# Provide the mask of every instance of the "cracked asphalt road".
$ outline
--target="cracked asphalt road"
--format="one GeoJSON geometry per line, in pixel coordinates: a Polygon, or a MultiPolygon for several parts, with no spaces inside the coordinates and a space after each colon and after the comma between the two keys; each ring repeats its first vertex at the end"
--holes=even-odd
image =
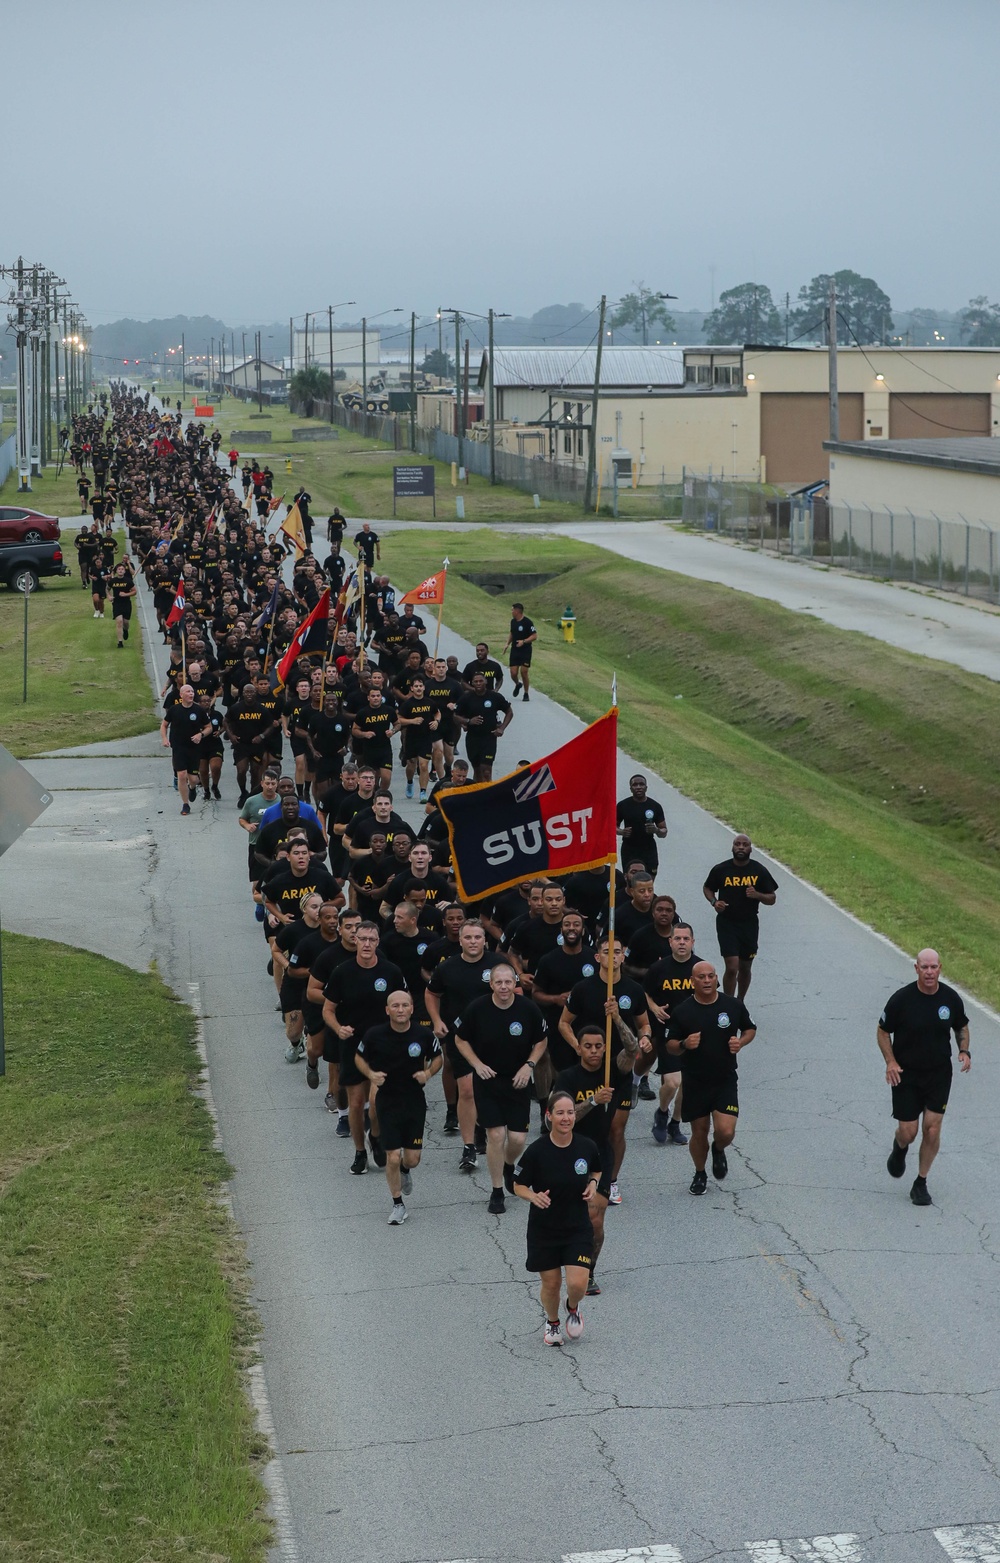
{"type": "MultiPolygon", "coordinates": [[[[280,1555],[290,1563],[424,1563],[473,1558],[549,1563],[566,1553],[673,1542],[686,1563],[745,1560],[747,1538],[858,1534],[866,1563],[942,1563],[933,1527],[1000,1520],[1000,1312],[993,1105],[998,1093],[1000,1024],[972,1008],[973,1072],[957,1080],[931,1187],[936,1205],[917,1211],[885,1171],[892,1121],[873,1029],[885,995],[912,975],[908,959],[777,866],[778,905],[762,913],[762,948],[749,998],[759,1037],[741,1059],[742,1113],[726,1182],[691,1200],[688,1152],[652,1142],[649,1104],[633,1114],[620,1209],[609,1211],[601,1297],[586,1306],[583,1341],[560,1352],[542,1349],[536,1286],[523,1269],[525,1211],[488,1217],[486,1177],[461,1178],[436,1084],[407,1226],[390,1230],[384,1178],[349,1176],[350,1152],[297,1067],[287,1066],[259,927],[250,914],[232,768],[223,775],[224,799],[180,820],[166,758],[155,735],[31,762],[56,802],[0,863],[5,924],[99,950],[143,969],[154,958],[170,984],[201,1013],[237,1220],[246,1238],[263,1330],[263,1358],[292,1530],[280,1555]]],[[[695,926],[700,953],[716,954],[700,887],[707,867],[724,856],[732,833],[652,776],[670,825],[659,878],[695,926]]],[[[544,753],[580,729],[574,717],[539,694],[518,707],[501,759],[544,753]]],[[[619,782],[636,767],[621,755],[619,782]]]]}

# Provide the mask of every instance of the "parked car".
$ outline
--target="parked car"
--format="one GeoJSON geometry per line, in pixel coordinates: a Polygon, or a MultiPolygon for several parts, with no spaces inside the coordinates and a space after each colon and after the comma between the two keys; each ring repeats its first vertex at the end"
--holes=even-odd
{"type": "Polygon", "coordinates": [[[57,541],[60,536],[60,526],[57,518],[24,507],[13,505],[0,505],[0,543],[36,543],[57,541]]]}
{"type": "Polygon", "coordinates": [[[0,545],[0,582],[5,582],[10,590],[23,591],[25,583],[29,583],[29,590],[37,589],[41,578],[55,576],[69,576],[72,572],[65,562],[60,544],[53,542],[30,543],[10,542],[0,545]]]}

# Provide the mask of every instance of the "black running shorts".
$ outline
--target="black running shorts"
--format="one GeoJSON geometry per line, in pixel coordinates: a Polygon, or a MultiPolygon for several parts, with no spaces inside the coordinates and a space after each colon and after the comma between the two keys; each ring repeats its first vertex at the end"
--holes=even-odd
{"type": "Polygon", "coordinates": [[[945,1112],[949,1097],[952,1080],[952,1067],[950,1063],[945,1066],[931,1070],[902,1069],[901,1083],[891,1089],[892,1106],[891,1114],[898,1122],[915,1122],[925,1110],[940,1114],[945,1112]]]}
{"type": "Polygon", "coordinates": [[[727,1114],[735,1118],[739,1115],[738,1084],[737,1076],[734,1072],[731,1076],[720,1079],[704,1081],[696,1078],[686,1077],[683,1081],[682,1110],[682,1121],[689,1123],[715,1112],[727,1114]]]}

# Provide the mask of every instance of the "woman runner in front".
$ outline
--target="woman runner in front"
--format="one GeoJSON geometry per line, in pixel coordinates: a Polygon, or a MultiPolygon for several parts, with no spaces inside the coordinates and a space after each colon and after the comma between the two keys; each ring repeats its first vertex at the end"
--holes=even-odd
{"type": "Polygon", "coordinates": [[[551,1346],[563,1345],[559,1314],[562,1280],[565,1273],[567,1299],[566,1337],[577,1341],[584,1331],[579,1305],[585,1293],[593,1261],[593,1232],[589,1209],[601,1176],[601,1155],[594,1141],[575,1131],[576,1109],[571,1092],[557,1088],[550,1094],[546,1108],[550,1129],[525,1149],[514,1172],[514,1193],[529,1203],[526,1270],[540,1274],[541,1300],[546,1316],[544,1343],[551,1346]]]}

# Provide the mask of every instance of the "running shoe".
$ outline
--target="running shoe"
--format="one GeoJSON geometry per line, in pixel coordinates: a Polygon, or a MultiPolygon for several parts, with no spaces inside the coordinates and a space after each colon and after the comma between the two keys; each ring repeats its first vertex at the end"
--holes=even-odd
{"type": "MultiPolygon", "coordinates": [[[[350,1138],[350,1128],[348,1115],[344,1114],[339,1116],[335,1132],[337,1137],[346,1138],[350,1138]]],[[[328,1110],[333,1111],[337,1110],[335,1105],[328,1110]]]]}
{"type": "Polygon", "coordinates": [[[404,1166],[401,1169],[401,1190],[404,1195],[409,1196],[412,1192],[412,1171],[404,1166]]]}
{"type": "Polygon", "coordinates": [[[478,1156],[474,1147],[468,1146],[464,1146],[460,1162],[459,1170],[464,1173],[470,1174],[476,1171],[478,1164],[478,1156]]]}
{"type": "Polygon", "coordinates": [[[184,804],[180,812],[182,816],[189,816],[191,812],[190,805],[188,804],[184,804]]]}
{"type": "Polygon", "coordinates": [[[622,1200],[619,1188],[618,1181],[613,1181],[610,1187],[609,1204],[614,1205],[621,1205],[622,1200]]]}
{"type": "Polygon", "coordinates": [[[678,1122],[672,1119],[667,1127],[667,1137],[672,1144],[683,1146],[688,1143],[688,1136],[684,1134],[678,1122]]]}
{"type": "Polygon", "coordinates": [[[690,1187],[690,1193],[694,1195],[702,1195],[706,1192],[707,1186],[707,1173],[703,1170],[698,1170],[694,1174],[690,1187]]]}
{"type": "Polygon", "coordinates": [[[659,1108],[655,1108],[653,1116],[652,1125],[652,1134],[656,1142],[662,1145],[666,1143],[668,1134],[668,1115],[659,1108]]]}
{"type": "Polygon", "coordinates": [[[299,1062],[304,1055],[304,1045],[300,1043],[290,1043],[286,1048],[284,1053],[285,1061],[293,1064],[299,1062]]]}
{"type": "Polygon", "coordinates": [[[565,1326],[566,1336],[571,1340],[578,1340],[582,1335],[585,1328],[578,1307],[567,1311],[565,1326]]]}
{"type": "Polygon", "coordinates": [[[907,1151],[908,1147],[901,1147],[894,1138],[892,1149],[886,1163],[890,1176],[897,1179],[902,1177],[905,1171],[907,1151]]]}
{"type": "Polygon", "coordinates": [[[408,1214],[404,1204],[400,1203],[394,1203],[393,1208],[388,1221],[388,1225],[397,1226],[402,1225],[407,1219],[408,1214]]]}
{"type": "Polygon", "coordinates": [[[523,703],[529,703],[530,697],[526,691],[523,696],[523,703]]]}
{"type": "Polygon", "coordinates": [[[356,1153],[351,1166],[351,1172],[355,1175],[361,1175],[366,1173],[368,1169],[368,1161],[366,1153],[363,1149],[356,1153]]]}
{"type": "Polygon", "coordinates": [[[426,789],[421,789],[419,793],[419,797],[418,801],[423,804],[427,802],[427,793],[426,789]]]}
{"type": "Polygon", "coordinates": [[[123,640],[118,640],[117,645],[118,649],[123,649],[124,645],[123,640]]]}
{"type": "Polygon", "coordinates": [[[511,692],[511,698],[516,700],[519,696],[521,691],[521,686],[519,682],[515,682],[511,692]]]}
{"type": "Polygon", "coordinates": [[[213,783],[212,788],[212,792],[213,796],[217,801],[221,801],[221,792],[217,783],[213,783]]]}
{"type": "Polygon", "coordinates": [[[495,1214],[500,1214],[505,1212],[506,1206],[503,1188],[494,1188],[491,1193],[490,1199],[488,1205],[488,1213],[495,1214]]]}
{"type": "Polygon", "coordinates": [[[647,1074],[639,1077],[638,1088],[638,1095],[640,1100],[651,1101],[656,1100],[656,1093],[650,1084],[647,1074]]]}
{"type": "Polygon", "coordinates": [[[414,794],[414,785],[412,780],[408,780],[406,784],[406,795],[407,799],[412,799],[414,794]]]}
{"type": "Polygon", "coordinates": [[[586,1296],[591,1297],[595,1297],[601,1295],[601,1289],[593,1274],[591,1274],[587,1284],[586,1296]]]}
{"type": "Polygon", "coordinates": [[[712,1168],[713,1176],[718,1182],[724,1180],[728,1172],[728,1164],[725,1150],[713,1143],[711,1149],[712,1168]]]}
{"type": "Polygon", "coordinates": [[[560,1322],[558,1321],[546,1321],[543,1337],[543,1341],[546,1346],[561,1347],[564,1343],[561,1331],[560,1322]]]}
{"type": "MultiPolygon", "coordinates": [[[[337,1111],[337,1100],[336,1093],[327,1092],[324,1099],[324,1104],[327,1111],[333,1113],[337,1111]]],[[[345,1117],[344,1121],[347,1121],[345,1117]]]]}
{"type": "Polygon", "coordinates": [[[922,1207],[931,1206],[933,1202],[927,1187],[925,1178],[918,1176],[911,1187],[910,1194],[911,1201],[916,1205],[922,1207]]]}
{"type": "Polygon", "coordinates": [[[459,1132],[459,1126],[456,1108],[449,1107],[446,1111],[446,1115],[443,1130],[445,1134],[452,1135],[459,1132]]]}
{"type": "Polygon", "coordinates": [[[312,1090],[317,1089],[319,1084],[319,1075],[317,1063],[307,1057],[306,1062],[305,1076],[308,1087],[312,1090]]]}
{"type": "Polygon", "coordinates": [[[381,1169],[385,1167],[387,1162],[387,1156],[382,1147],[380,1139],[369,1130],[368,1137],[369,1144],[372,1156],[376,1166],[381,1169]]]}

